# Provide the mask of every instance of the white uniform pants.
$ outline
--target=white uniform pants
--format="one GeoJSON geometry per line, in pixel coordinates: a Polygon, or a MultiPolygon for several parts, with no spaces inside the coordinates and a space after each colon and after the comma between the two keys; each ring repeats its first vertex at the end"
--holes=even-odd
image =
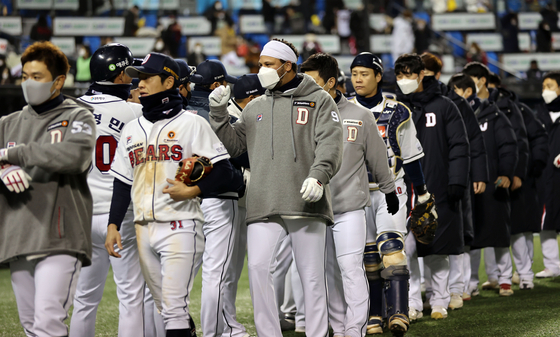
{"type": "Polygon", "coordinates": [[[463,255],[463,281],[464,287],[463,292],[470,294],[469,286],[470,282],[471,274],[471,257],[469,253],[470,253],[470,247],[465,247],[465,253],[461,254],[463,255]]]}
{"type": "Polygon", "coordinates": [[[158,311],[150,291],[147,286],[145,290],[144,305],[144,321],[145,337],[165,337],[166,333],[163,318],[158,311]]]}
{"type": "Polygon", "coordinates": [[[464,278],[464,254],[460,254],[458,255],[449,255],[449,267],[450,265],[449,274],[449,293],[456,293],[462,295],[463,291],[465,287],[464,278]]]}
{"type": "Polygon", "coordinates": [[[284,318],[284,313],[295,313],[295,304],[292,291],[292,278],[291,273],[293,262],[293,257],[290,237],[286,236],[281,242],[277,253],[275,266],[273,276],[273,282],[275,291],[276,301],[278,308],[279,319],[284,318]],[[286,306],[282,308],[284,302],[287,302],[286,306]]]}
{"type": "MultiPolygon", "coordinates": [[[[223,308],[224,302],[224,289],[226,281],[226,274],[228,270],[232,255],[238,223],[238,200],[229,199],[210,198],[203,200],[201,206],[205,219],[203,230],[206,241],[202,262],[203,266],[202,273],[201,316],[201,326],[205,337],[217,337],[221,336],[224,330],[223,308]]],[[[200,261],[196,266],[197,272],[200,266],[200,261]]]]}
{"type": "Polygon", "coordinates": [[[224,329],[222,337],[241,337],[247,334],[245,327],[237,321],[236,310],[235,304],[238,286],[238,282],[242,272],[246,254],[247,238],[246,207],[238,206],[238,219],[239,225],[236,226],[232,256],[225,278],[223,296],[224,300],[223,305],[224,329]]]}
{"type": "MultiPolygon", "coordinates": [[[[513,269],[509,248],[509,247],[488,247],[484,249],[484,259],[486,272],[489,280],[498,281],[499,284],[511,284],[513,269]]],[[[478,270],[480,265],[480,258],[476,259],[475,260],[471,254],[471,270],[478,270]]],[[[478,283],[478,272],[475,281],[471,275],[471,284],[478,283]]]]}
{"type": "Polygon", "coordinates": [[[329,301],[329,320],[333,330],[334,336],[341,336],[360,337],[365,336],[369,307],[369,294],[368,283],[363,260],[364,249],[366,242],[366,232],[365,213],[364,209],[340,214],[334,215],[335,225],[327,228],[327,278],[329,301]]]}
{"type": "MultiPolygon", "coordinates": [[[[450,300],[450,295],[448,286],[449,276],[449,256],[443,255],[430,255],[423,258],[424,263],[425,277],[426,285],[431,284],[432,290],[432,295],[429,300],[431,307],[440,306],[447,307],[450,300]]],[[[410,272],[409,303],[409,307],[422,312],[423,307],[421,293],[421,278],[414,235],[411,233],[407,235],[405,242],[408,265],[410,272]]]]}
{"type": "Polygon", "coordinates": [[[62,254],[58,255],[52,255],[42,258],[29,261],[24,257],[10,263],[11,281],[16,300],[20,321],[28,337],[41,337],[64,336],[68,335],[68,329],[64,321],[68,316],[68,312],[72,304],[82,263],[74,256],[62,254]]]}
{"type": "Polygon", "coordinates": [[[400,232],[403,236],[407,234],[406,223],[407,211],[406,209],[407,197],[406,187],[403,179],[398,179],[395,181],[396,191],[399,199],[400,205],[399,211],[394,215],[388,213],[385,195],[380,191],[370,191],[371,206],[365,207],[367,228],[367,243],[376,242],[377,235],[386,232],[400,232]]]}
{"type": "Polygon", "coordinates": [[[522,233],[511,235],[511,244],[513,259],[515,263],[517,271],[521,280],[525,280],[532,281],[534,277],[534,274],[532,270],[533,254],[533,236],[532,232],[525,232],[527,233],[522,233]]]}
{"type": "Polygon", "coordinates": [[[132,210],[126,214],[120,231],[123,248],[119,253],[121,258],[110,257],[105,247],[109,214],[94,215],[92,221],[92,243],[93,247],[92,260],[92,265],[82,268],[75,295],[73,312],[70,327],[70,337],[94,337],[97,309],[102,298],[109,267],[112,266],[119,302],[119,320],[118,337],[135,337],[144,335],[144,321],[143,305],[145,285],[140,266],[132,210]]]}
{"type": "Polygon", "coordinates": [[[187,220],[167,222],[152,222],[145,225],[136,224],[136,233],[141,266],[143,275],[152,295],[157,308],[163,318],[166,330],[186,329],[190,328],[189,317],[189,309],[190,297],[195,275],[195,265],[201,260],[204,249],[204,238],[202,230],[202,223],[192,220],[187,220]]]}
{"type": "Polygon", "coordinates": [[[544,266],[552,272],[556,274],[560,274],[560,264],[559,251],[556,231],[552,230],[544,230],[540,232],[541,243],[543,258],[544,266]]]}
{"type": "Polygon", "coordinates": [[[278,318],[278,306],[273,285],[273,274],[276,264],[276,258],[278,250],[285,236],[290,235],[294,257],[301,279],[303,287],[306,311],[306,336],[321,337],[328,335],[327,299],[325,273],[325,248],[326,227],[325,220],[318,218],[282,218],[278,216],[274,216],[263,222],[253,223],[248,226],[248,258],[249,278],[254,311],[256,331],[259,336],[276,337],[281,337],[282,335],[278,318]]]}

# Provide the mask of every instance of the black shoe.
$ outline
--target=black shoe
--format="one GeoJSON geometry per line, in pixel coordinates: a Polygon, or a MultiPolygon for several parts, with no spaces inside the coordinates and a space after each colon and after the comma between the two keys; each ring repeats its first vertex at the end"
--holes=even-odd
{"type": "Polygon", "coordinates": [[[286,318],[280,320],[281,330],[282,331],[294,331],[295,329],[295,320],[290,320],[286,318]]]}

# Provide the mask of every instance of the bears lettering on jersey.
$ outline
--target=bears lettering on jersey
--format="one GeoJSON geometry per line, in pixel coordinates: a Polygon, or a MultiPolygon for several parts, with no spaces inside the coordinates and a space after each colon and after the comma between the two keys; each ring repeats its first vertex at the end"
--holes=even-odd
{"type": "Polygon", "coordinates": [[[174,161],[178,162],[183,159],[183,148],[179,145],[175,145],[171,146],[164,144],[160,144],[156,150],[156,146],[151,144],[147,147],[146,151],[144,153],[144,148],[142,142],[133,146],[134,149],[129,151],[129,156],[130,162],[132,167],[148,162],[174,161]]]}

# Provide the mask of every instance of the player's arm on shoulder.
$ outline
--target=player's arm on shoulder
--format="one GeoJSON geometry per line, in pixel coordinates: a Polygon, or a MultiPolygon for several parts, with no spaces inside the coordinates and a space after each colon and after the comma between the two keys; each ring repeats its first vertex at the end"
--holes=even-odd
{"type": "Polygon", "coordinates": [[[328,184],[330,180],[338,171],[342,163],[343,139],[342,124],[337,106],[330,96],[326,92],[317,108],[317,119],[315,123],[315,133],[314,138],[316,143],[315,154],[315,159],[310,169],[308,176],[316,179],[324,184],[328,184]]]}
{"type": "Polygon", "coordinates": [[[52,131],[60,130],[60,133],[51,132],[51,143],[42,143],[32,142],[28,144],[17,146],[8,150],[8,162],[17,165],[24,167],[32,167],[36,166],[50,172],[55,172],[71,174],[83,173],[90,165],[92,160],[92,153],[95,143],[96,131],[94,117],[87,109],[78,108],[74,113],[64,130],[58,128],[52,131]]]}
{"type": "MultiPolygon", "coordinates": [[[[235,158],[245,152],[247,148],[246,144],[245,123],[243,117],[243,113],[240,117],[234,124],[230,124],[230,116],[226,109],[222,112],[218,112],[218,113],[211,109],[209,116],[209,121],[212,129],[223,143],[230,154],[235,158]]],[[[251,102],[244,110],[250,109],[251,102]]]]}
{"type": "Polygon", "coordinates": [[[365,157],[369,166],[369,170],[373,175],[375,180],[378,184],[382,193],[386,194],[395,191],[394,176],[388,164],[387,150],[386,145],[379,132],[379,130],[373,114],[368,111],[363,117],[364,121],[364,131],[366,132],[365,153],[365,157]]]}

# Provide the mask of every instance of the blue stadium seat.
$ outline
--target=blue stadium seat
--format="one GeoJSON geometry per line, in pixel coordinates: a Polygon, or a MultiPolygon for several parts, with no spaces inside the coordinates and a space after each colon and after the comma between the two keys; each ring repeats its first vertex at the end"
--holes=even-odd
{"type": "Polygon", "coordinates": [[[146,13],[143,15],[145,19],[145,26],[147,27],[151,27],[156,28],[157,26],[158,18],[157,13],[146,13]]]}
{"type": "MultiPolygon", "coordinates": [[[[486,52],[487,58],[490,59],[491,59],[497,62],[498,60],[498,55],[494,52],[486,52]]],[[[495,73],[499,73],[499,71],[500,71],[498,67],[489,63],[488,66],[489,70],[495,73]]]]}
{"type": "Polygon", "coordinates": [[[414,15],[417,19],[421,19],[429,23],[431,22],[431,18],[429,14],[426,12],[415,12],[414,15]]]}
{"type": "Polygon", "coordinates": [[[258,43],[261,48],[268,42],[269,42],[269,38],[268,35],[264,34],[244,34],[244,36],[246,40],[250,40],[254,42],[258,43]]]}
{"type": "Polygon", "coordinates": [[[181,58],[186,58],[187,54],[186,41],[187,40],[186,36],[182,36],[181,39],[180,46],[179,44],[178,56],[181,58]]]}
{"type": "MultiPolygon", "coordinates": [[[[453,50],[453,55],[459,57],[464,57],[465,55],[465,51],[459,46],[453,43],[451,43],[453,50]]],[[[464,38],[462,33],[458,31],[451,31],[446,33],[449,36],[462,42],[464,42],[464,38]]]]}
{"type": "Polygon", "coordinates": [[[83,39],[83,43],[85,46],[85,44],[89,45],[92,52],[92,53],[99,48],[101,44],[101,40],[99,36],[85,36],[83,39]]]}

